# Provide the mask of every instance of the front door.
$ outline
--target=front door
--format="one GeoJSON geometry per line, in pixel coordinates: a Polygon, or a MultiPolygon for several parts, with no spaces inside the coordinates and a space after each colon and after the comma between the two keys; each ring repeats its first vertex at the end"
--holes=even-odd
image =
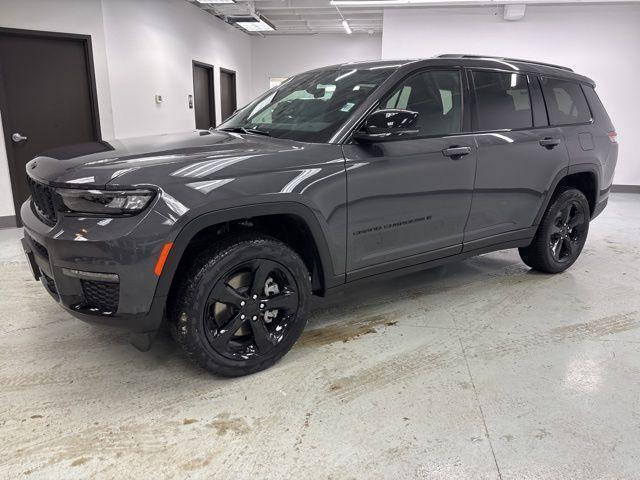
{"type": "Polygon", "coordinates": [[[16,214],[19,222],[19,210],[21,205],[30,195],[26,181],[25,164],[41,152],[60,146],[98,141],[100,137],[94,88],[89,60],[89,37],[27,32],[17,30],[0,29],[0,107],[16,214]]]}
{"type": "Polygon", "coordinates": [[[537,78],[529,75],[486,70],[471,72],[473,90],[475,95],[474,108],[474,127],[478,149],[477,171],[472,206],[465,234],[465,249],[472,249],[485,243],[498,243],[512,239],[531,236],[530,230],[555,177],[568,166],[568,153],[561,130],[547,125],[546,113],[537,78]]]}
{"type": "Polygon", "coordinates": [[[427,70],[413,74],[399,84],[381,103],[381,108],[396,108],[419,112],[416,127],[419,131],[417,137],[369,144],[350,143],[344,146],[347,173],[348,213],[348,252],[347,269],[350,280],[460,252],[465,224],[470,210],[475,172],[476,150],[473,135],[462,134],[462,88],[461,75],[458,70],[427,70]],[[467,147],[465,156],[451,155],[451,147],[467,147]]]}

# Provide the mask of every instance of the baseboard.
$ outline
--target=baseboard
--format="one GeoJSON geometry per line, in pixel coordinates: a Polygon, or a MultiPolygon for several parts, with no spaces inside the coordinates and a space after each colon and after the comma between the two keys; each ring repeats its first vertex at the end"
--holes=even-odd
{"type": "Polygon", "coordinates": [[[612,187],[611,191],[614,193],[640,193],[640,185],[615,185],[615,183],[612,187]]]}
{"type": "Polygon", "coordinates": [[[0,228],[15,228],[17,225],[15,216],[0,216],[0,228]]]}

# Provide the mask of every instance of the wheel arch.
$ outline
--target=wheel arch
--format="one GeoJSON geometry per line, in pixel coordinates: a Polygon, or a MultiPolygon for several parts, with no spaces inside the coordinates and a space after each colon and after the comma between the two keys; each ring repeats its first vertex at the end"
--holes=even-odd
{"type": "MultiPolygon", "coordinates": [[[[192,243],[202,233],[233,222],[238,223],[271,217],[275,220],[287,218],[295,219],[299,222],[298,227],[304,229],[301,233],[302,237],[313,244],[308,246],[313,252],[313,258],[309,258],[309,252],[300,252],[292,246],[301,256],[309,268],[316,293],[323,294],[327,289],[337,285],[342,281],[345,275],[335,275],[331,259],[331,255],[322,226],[313,211],[307,206],[294,202],[272,202],[274,203],[241,206],[205,213],[189,221],[180,231],[175,239],[161,274],[155,296],[161,298],[168,296],[177,277],[182,262],[187,260],[185,254],[192,243]],[[309,261],[316,262],[317,268],[313,268],[309,261]]],[[[259,228],[258,232],[271,234],[259,228]]],[[[278,238],[277,234],[272,236],[278,238]]]]}
{"type": "Polygon", "coordinates": [[[555,178],[545,196],[545,198],[535,219],[534,225],[539,225],[543,215],[552,199],[558,190],[565,186],[570,186],[583,192],[587,198],[589,205],[592,218],[601,195],[599,188],[600,182],[600,169],[599,165],[589,163],[572,165],[558,173],[555,178]]]}

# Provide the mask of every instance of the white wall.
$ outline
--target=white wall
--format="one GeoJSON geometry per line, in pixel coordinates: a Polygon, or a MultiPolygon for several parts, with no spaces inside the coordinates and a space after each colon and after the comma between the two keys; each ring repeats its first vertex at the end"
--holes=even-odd
{"type": "MultiPolygon", "coordinates": [[[[101,4],[101,0],[55,0],[0,0],[0,26],[8,28],[14,28],[82,34],[91,35],[94,58],[94,65],[102,134],[104,138],[112,138],[114,133],[108,72],[104,41],[104,35],[101,4]]],[[[13,199],[11,191],[8,163],[4,142],[0,139],[0,217],[14,215],[13,199]]]]}
{"type": "Polygon", "coordinates": [[[269,89],[269,77],[287,77],[311,69],[328,65],[352,61],[372,60],[381,59],[381,37],[363,34],[313,35],[257,37],[252,37],[253,97],[269,89]]]}
{"type": "Polygon", "coordinates": [[[188,108],[188,95],[193,93],[192,60],[214,65],[216,89],[216,118],[220,120],[219,81],[219,67],[236,71],[238,104],[242,105],[249,100],[251,88],[251,40],[249,36],[204,12],[196,6],[182,0],[103,0],[103,9],[107,56],[111,86],[115,136],[120,138],[134,136],[187,130],[195,128],[194,110],[188,108]],[[155,104],[155,93],[163,96],[163,104],[155,104]]]}
{"type": "Polygon", "coordinates": [[[640,77],[640,5],[527,6],[525,18],[515,22],[504,21],[497,7],[418,9],[385,9],[381,55],[385,58],[398,58],[427,57],[443,53],[461,53],[506,56],[544,61],[567,66],[595,80],[598,93],[612,118],[617,131],[620,144],[619,158],[614,183],[640,185],[640,158],[633,143],[640,128],[640,98],[637,82],[640,77]]]}
{"type": "MultiPolygon", "coordinates": [[[[0,27],[76,33],[91,35],[102,133],[104,139],[186,130],[195,126],[193,110],[188,109],[187,95],[192,93],[192,59],[215,65],[217,117],[220,116],[219,85],[219,67],[237,71],[238,105],[242,105],[268,88],[268,77],[286,77],[313,68],[336,63],[384,58],[426,57],[445,52],[511,56],[551,62],[569,66],[596,80],[598,92],[612,117],[619,135],[620,153],[615,182],[619,184],[640,184],[640,163],[631,144],[640,125],[640,96],[634,83],[640,76],[640,5],[528,6],[525,19],[515,22],[503,21],[499,7],[422,8],[390,8],[385,10],[383,36],[336,35],[250,37],[182,0],[0,0],[0,27]],[[154,100],[155,93],[164,96],[164,103],[158,106],[154,100]]],[[[5,146],[0,138],[0,216],[14,215],[5,146]]]]}
{"type": "MultiPolygon", "coordinates": [[[[188,108],[188,95],[193,93],[192,60],[215,65],[217,119],[220,119],[219,83],[219,67],[236,70],[238,103],[242,105],[250,100],[252,87],[251,64],[251,38],[245,34],[183,0],[0,0],[0,27],[84,34],[91,36],[102,137],[107,139],[189,130],[195,127],[194,111],[188,108]],[[165,99],[161,105],[155,104],[154,94],[161,94],[165,99]]],[[[14,215],[13,204],[5,145],[0,138],[0,217],[14,215]]]]}

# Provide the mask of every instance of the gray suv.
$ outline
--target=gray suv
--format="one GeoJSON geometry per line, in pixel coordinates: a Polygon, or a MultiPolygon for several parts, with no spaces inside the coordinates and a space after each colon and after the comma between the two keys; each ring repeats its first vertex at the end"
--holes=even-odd
{"type": "Polygon", "coordinates": [[[525,60],[464,55],[444,55],[424,60],[352,63],[317,69],[293,77],[241,109],[215,130],[102,142],[98,148],[79,145],[41,155],[26,165],[32,196],[21,208],[25,250],[35,276],[66,311],[83,320],[129,328],[133,344],[144,351],[165,321],[188,357],[213,373],[229,376],[248,374],[271,366],[290,349],[304,329],[310,295],[325,295],[345,285],[374,277],[418,270],[501,249],[518,248],[523,261],[533,269],[550,273],[562,272],[576,261],[585,243],[590,221],[602,211],[608,199],[618,151],[614,128],[594,89],[594,81],[567,68],[525,60]]]}

